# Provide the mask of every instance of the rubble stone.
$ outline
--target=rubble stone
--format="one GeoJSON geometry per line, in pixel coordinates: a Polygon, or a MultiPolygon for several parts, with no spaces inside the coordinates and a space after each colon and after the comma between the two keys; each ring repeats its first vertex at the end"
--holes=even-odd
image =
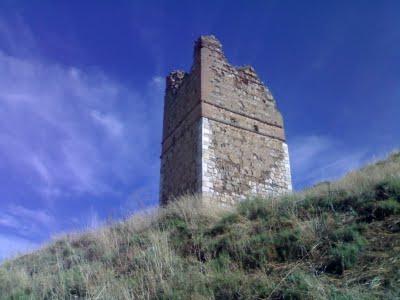
{"type": "Polygon", "coordinates": [[[285,193],[292,190],[288,148],[286,143],[282,116],[278,110],[272,94],[259,78],[252,66],[236,67],[229,64],[223,53],[221,43],[213,36],[202,36],[195,42],[193,63],[190,73],[175,71],[167,75],[164,109],[163,136],[161,160],[160,199],[162,205],[180,195],[187,193],[199,193],[223,204],[232,204],[251,195],[273,195],[285,193]]]}

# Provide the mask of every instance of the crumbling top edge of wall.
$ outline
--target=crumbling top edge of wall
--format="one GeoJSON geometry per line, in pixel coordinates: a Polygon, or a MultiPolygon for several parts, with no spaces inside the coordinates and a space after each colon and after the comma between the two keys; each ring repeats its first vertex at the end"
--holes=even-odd
{"type": "Polygon", "coordinates": [[[235,66],[230,64],[225,56],[223,51],[223,47],[220,41],[213,35],[202,35],[195,41],[194,46],[194,54],[192,66],[190,72],[188,72],[181,70],[175,70],[169,73],[166,78],[166,94],[170,94],[174,95],[178,93],[180,88],[184,85],[184,83],[190,76],[199,65],[201,60],[200,56],[201,48],[207,48],[213,51],[218,52],[219,59],[223,61],[231,68],[232,72],[237,72],[237,75],[245,80],[250,80],[250,81],[263,87],[269,95],[273,103],[274,102],[273,98],[268,88],[259,77],[253,66],[248,65],[240,66],[235,66]]]}

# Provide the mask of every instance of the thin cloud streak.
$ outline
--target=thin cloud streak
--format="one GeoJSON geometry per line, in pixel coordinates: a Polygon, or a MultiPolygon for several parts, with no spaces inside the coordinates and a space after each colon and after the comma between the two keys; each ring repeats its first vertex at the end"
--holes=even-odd
{"type": "MultiPolygon", "coordinates": [[[[3,130],[0,134],[0,154],[7,158],[13,170],[18,169],[24,176],[28,173],[33,177],[38,191],[42,191],[46,195],[56,195],[62,193],[82,193],[97,194],[112,191],[112,187],[106,182],[109,175],[119,179],[128,177],[132,180],[133,169],[141,169],[144,173],[146,164],[152,164],[153,157],[147,155],[154,141],[149,134],[159,121],[149,117],[149,112],[144,105],[130,109],[133,103],[144,103],[144,95],[122,86],[100,73],[86,73],[75,68],[67,68],[14,58],[0,52],[0,117],[3,130]],[[129,111],[129,115],[120,112],[123,106],[129,111]],[[106,143],[108,138],[112,138],[112,142],[106,143]]],[[[155,85],[159,96],[160,92],[158,76],[150,80],[153,89],[149,93],[153,93],[155,85]]]]}
{"type": "Polygon", "coordinates": [[[123,133],[123,124],[115,117],[109,114],[104,114],[98,111],[94,110],[91,112],[91,116],[95,122],[104,127],[104,128],[111,136],[120,137],[123,133]]]}
{"type": "Polygon", "coordinates": [[[101,215],[106,215],[104,201],[112,202],[114,207],[126,206],[125,202],[131,201],[130,195],[145,185],[153,190],[152,204],[157,200],[158,174],[158,149],[160,132],[162,107],[160,103],[165,83],[158,75],[148,79],[148,84],[140,89],[124,86],[98,70],[85,71],[75,67],[68,67],[28,58],[20,58],[6,54],[0,50],[0,136],[0,178],[4,178],[0,189],[6,199],[0,206],[0,259],[36,247],[42,241],[69,228],[73,230],[96,226],[102,223],[101,215]],[[72,200],[76,209],[73,215],[63,214],[61,220],[59,208],[72,200]],[[75,203],[78,199],[86,199],[90,203],[75,203]]]}
{"type": "Polygon", "coordinates": [[[295,138],[289,145],[292,170],[292,179],[296,189],[301,189],[326,180],[334,180],[339,178],[347,173],[360,167],[378,157],[383,157],[388,153],[384,152],[375,153],[364,149],[350,148],[344,146],[341,142],[327,136],[312,135],[295,138]]]}
{"type": "Polygon", "coordinates": [[[33,209],[21,206],[22,205],[15,205],[11,204],[0,213],[0,230],[6,232],[11,233],[20,238],[24,238],[31,241],[33,237],[43,237],[47,231],[51,228],[58,228],[56,220],[47,210],[41,209],[33,209]]]}
{"type": "Polygon", "coordinates": [[[16,255],[24,253],[35,250],[39,247],[38,243],[31,242],[30,240],[26,239],[13,235],[9,235],[1,234],[0,232],[0,262],[5,259],[9,259],[16,255]]]}

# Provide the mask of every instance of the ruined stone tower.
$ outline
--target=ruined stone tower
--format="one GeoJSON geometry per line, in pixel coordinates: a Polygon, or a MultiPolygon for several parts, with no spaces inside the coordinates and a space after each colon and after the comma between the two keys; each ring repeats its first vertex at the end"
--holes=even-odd
{"type": "Polygon", "coordinates": [[[276,106],[273,96],[260,80],[252,67],[235,67],[230,65],[224,55],[220,42],[213,36],[202,36],[195,42],[193,63],[190,73],[175,71],[167,75],[166,82],[161,160],[160,201],[163,205],[174,197],[187,193],[198,193],[226,204],[231,204],[250,195],[266,195],[283,193],[292,189],[288,150],[285,137],[282,117],[276,106]]]}

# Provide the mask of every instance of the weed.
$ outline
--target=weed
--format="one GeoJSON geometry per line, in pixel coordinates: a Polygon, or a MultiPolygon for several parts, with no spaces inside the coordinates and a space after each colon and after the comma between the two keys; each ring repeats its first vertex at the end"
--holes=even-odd
{"type": "Polygon", "coordinates": [[[400,211],[400,154],[395,154],[385,160],[366,167],[357,172],[352,172],[337,182],[326,182],[301,192],[276,198],[256,198],[243,201],[233,208],[227,209],[193,196],[186,196],[166,206],[145,214],[138,214],[127,220],[90,232],[66,236],[35,252],[3,263],[0,267],[0,299],[228,299],[395,299],[400,297],[400,256],[400,232],[396,228],[400,211]]]}

